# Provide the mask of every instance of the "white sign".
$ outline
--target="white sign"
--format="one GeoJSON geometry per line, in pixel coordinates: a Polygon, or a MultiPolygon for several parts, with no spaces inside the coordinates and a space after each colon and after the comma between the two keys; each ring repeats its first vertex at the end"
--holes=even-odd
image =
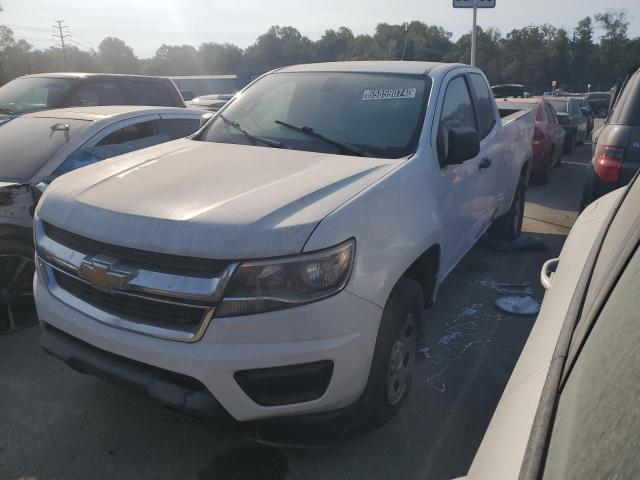
{"type": "Polygon", "coordinates": [[[496,0],[453,0],[453,8],[474,8],[474,1],[475,1],[477,8],[495,8],[496,4],[496,0]]]}
{"type": "Polygon", "coordinates": [[[362,101],[380,100],[401,99],[412,99],[416,97],[417,88],[396,88],[394,89],[379,89],[365,90],[363,94],[362,101]]]}

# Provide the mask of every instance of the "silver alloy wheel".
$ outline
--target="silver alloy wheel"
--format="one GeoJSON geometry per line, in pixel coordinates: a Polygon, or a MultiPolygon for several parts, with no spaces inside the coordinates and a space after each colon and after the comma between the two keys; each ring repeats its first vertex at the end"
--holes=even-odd
{"type": "Polygon", "coordinates": [[[387,401],[392,406],[398,404],[403,398],[407,390],[409,381],[415,362],[415,357],[417,345],[417,334],[418,330],[415,317],[411,312],[405,318],[392,347],[389,364],[387,386],[387,401]]]}
{"type": "Polygon", "coordinates": [[[34,259],[18,255],[6,254],[0,256],[0,333],[6,333],[35,324],[38,320],[33,299],[32,283],[35,267],[34,259]]]}

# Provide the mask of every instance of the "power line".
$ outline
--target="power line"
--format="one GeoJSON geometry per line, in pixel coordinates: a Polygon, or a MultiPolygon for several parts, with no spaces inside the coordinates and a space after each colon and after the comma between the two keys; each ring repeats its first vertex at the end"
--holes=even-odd
{"type": "Polygon", "coordinates": [[[59,46],[62,50],[63,56],[63,61],[66,70],[66,49],[67,45],[64,40],[71,37],[70,33],[63,33],[63,28],[68,32],[68,26],[63,26],[64,20],[57,20],[54,22],[58,25],[54,25],[53,28],[58,30],[58,33],[54,33],[52,37],[59,39],[60,43],[59,46]]]}
{"type": "Polygon", "coordinates": [[[84,42],[96,48],[100,48],[96,44],[76,34],[73,35],[78,38],[84,42]]]}
{"type": "Polygon", "coordinates": [[[8,27],[14,29],[19,29],[32,31],[37,32],[49,32],[50,30],[49,28],[33,27],[10,24],[3,23],[2,26],[8,27]]]}

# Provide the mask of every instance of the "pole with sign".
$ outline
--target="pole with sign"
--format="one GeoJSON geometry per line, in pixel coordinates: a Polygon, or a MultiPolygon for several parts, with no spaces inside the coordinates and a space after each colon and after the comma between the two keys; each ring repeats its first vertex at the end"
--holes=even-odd
{"type": "Polygon", "coordinates": [[[473,8],[473,20],[471,40],[471,65],[476,66],[477,52],[477,8],[495,8],[496,0],[453,0],[453,8],[473,8]]]}

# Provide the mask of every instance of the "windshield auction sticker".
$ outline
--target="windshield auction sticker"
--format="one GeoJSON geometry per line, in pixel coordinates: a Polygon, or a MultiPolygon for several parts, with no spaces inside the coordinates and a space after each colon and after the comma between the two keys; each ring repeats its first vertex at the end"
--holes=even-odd
{"type": "Polygon", "coordinates": [[[363,101],[378,100],[405,99],[412,99],[416,97],[417,88],[401,88],[397,89],[372,89],[364,91],[362,99],[363,101]]]}

